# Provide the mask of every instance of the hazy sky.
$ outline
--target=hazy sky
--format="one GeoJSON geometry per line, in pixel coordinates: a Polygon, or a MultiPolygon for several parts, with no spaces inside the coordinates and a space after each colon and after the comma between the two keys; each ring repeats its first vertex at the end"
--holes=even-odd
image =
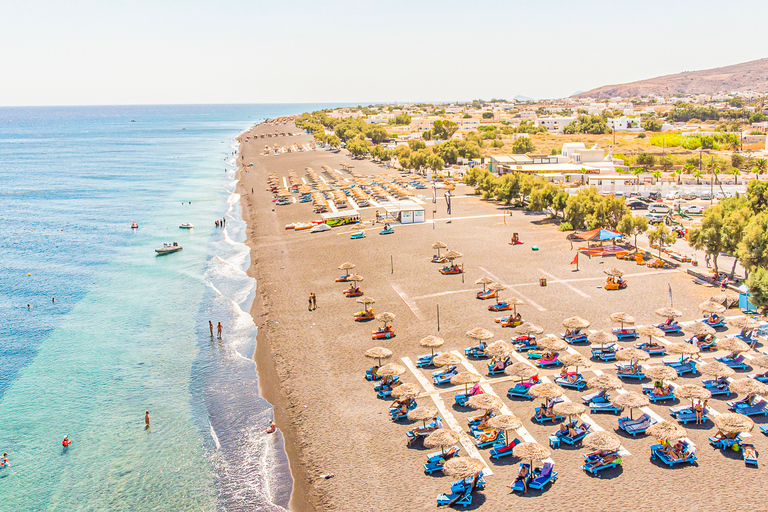
{"type": "Polygon", "coordinates": [[[361,102],[511,98],[518,94],[539,98],[561,97],[602,85],[627,82],[659,75],[739,63],[768,56],[762,26],[768,18],[768,2],[760,1],[587,0],[431,1],[358,1],[136,0],[126,1],[0,0],[0,105],[162,104],[171,103],[361,102]]]}

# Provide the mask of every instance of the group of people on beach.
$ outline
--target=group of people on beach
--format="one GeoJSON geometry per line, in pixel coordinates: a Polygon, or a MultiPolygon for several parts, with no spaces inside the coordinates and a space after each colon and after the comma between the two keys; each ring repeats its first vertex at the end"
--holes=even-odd
{"type": "Polygon", "coordinates": [[[226,224],[226,218],[221,218],[223,219],[217,220],[215,221],[215,225],[217,228],[222,227],[224,227],[226,224]]]}
{"type": "MultiPolygon", "coordinates": [[[[220,339],[222,338],[222,330],[223,328],[221,322],[218,322],[217,327],[217,338],[220,339]]],[[[213,339],[214,335],[214,329],[212,321],[209,320],[209,327],[211,339],[213,339]]]]}

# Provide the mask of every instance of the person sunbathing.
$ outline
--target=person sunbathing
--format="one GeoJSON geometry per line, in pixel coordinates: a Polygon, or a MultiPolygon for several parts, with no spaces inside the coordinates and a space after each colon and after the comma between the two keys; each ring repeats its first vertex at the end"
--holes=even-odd
{"type": "Polygon", "coordinates": [[[522,321],[521,315],[520,313],[516,313],[518,314],[514,315],[514,322],[519,323],[523,322],[522,321]]]}
{"type": "Polygon", "coordinates": [[[573,383],[577,382],[579,380],[580,376],[578,373],[574,372],[568,373],[564,366],[561,370],[560,375],[561,379],[565,380],[566,382],[573,383]]]}
{"type": "Polygon", "coordinates": [[[725,389],[729,384],[728,378],[724,376],[720,376],[715,379],[714,383],[717,388],[721,390],[725,389]]]}
{"type": "Polygon", "coordinates": [[[492,417],[492,413],[489,409],[489,411],[487,411],[482,415],[476,417],[470,418],[470,421],[479,422],[479,424],[482,424],[492,417]]]}
{"type": "Polygon", "coordinates": [[[653,347],[661,347],[661,345],[656,342],[652,337],[646,344],[647,349],[648,348],[653,347]]]}
{"type": "Polygon", "coordinates": [[[485,341],[481,341],[479,344],[474,347],[472,347],[473,350],[478,351],[483,351],[487,348],[487,344],[485,341]]]}
{"type": "Polygon", "coordinates": [[[440,462],[443,463],[457,455],[459,451],[458,447],[455,446],[446,451],[441,455],[440,462]]]}
{"type": "Polygon", "coordinates": [[[505,369],[508,358],[501,358],[493,363],[490,369],[492,371],[501,371],[505,369]]]}
{"type": "Polygon", "coordinates": [[[746,444],[741,444],[741,448],[743,453],[743,456],[746,460],[747,458],[752,459],[756,459],[757,457],[757,453],[753,445],[748,443],[746,444]]]}
{"type": "Polygon", "coordinates": [[[399,399],[394,401],[390,407],[393,413],[406,414],[413,400],[412,398],[408,398],[404,399],[399,399]]]}
{"type": "Polygon", "coordinates": [[[541,419],[546,418],[554,418],[555,416],[553,409],[554,405],[554,400],[547,405],[542,403],[538,409],[536,413],[536,417],[541,419]]]}
{"type": "Polygon", "coordinates": [[[720,320],[719,315],[715,314],[717,313],[713,313],[709,316],[708,321],[709,323],[714,324],[719,323],[720,320]]]}
{"type": "Polygon", "coordinates": [[[472,396],[484,393],[479,384],[474,384],[474,385],[471,389],[467,394],[467,396],[472,396]]]}
{"type": "Polygon", "coordinates": [[[617,373],[622,373],[633,374],[638,372],[639,371],[639,367],[637,363],[633,362],[626,366],[619,366],[617,369],[617,373]]]}
{"type": "Polygon", "coordinates": [[[658,382],[654,383],[654,387],[652,393],[656,396],[664,396],[669,394],[669,387],[668,385],[664,386],[661,382],[657,381],[658,382]]]}
{"type": "Polygon", "coordinates": [[[606,454],[602,450],[599,455],[593,460],[585,464],[585,467],[590,470],[595,468],[595,467],[612,463],[619,459],[619,456],[617,452],[611,452],[606,454]]]}
{"type": "Polygon", "coordinates": [[[524,488],[524,492],[527,492],[528,488],[528,482],[530,475],[529,470],[527,465],[521,465],[515,480],[515,482],[522,482],[524,488]]]}
{"type": "Polygon", "coordinates": [[[487,442],[494,441],[498,438],[499,434],[499,430],[492,430],[492,431],[486,434],[480,434],[477,438],[478,442],[483,443],[487,442]]]}
{"type": "Polygon", "coordinates": [[[576,334],[577,334],[576,330],[566,329],[566,331],[564,334],[565,337],[570,337],[575,335],[576,334]]]}
{"type": "Polygon", "coordinates": [[[673,318],[667,318],[666,321],[661,325],[667,326],[671,326],[674,320],[673,318]]]}
{"type": "Polygon", "coordinates": [[[570,422],[568,423],[561,423],[559,428],[558,435],[570,437],[572,438],[577,436],[578,434],[574,427],[575,427],[575,422],[570,422]]]}

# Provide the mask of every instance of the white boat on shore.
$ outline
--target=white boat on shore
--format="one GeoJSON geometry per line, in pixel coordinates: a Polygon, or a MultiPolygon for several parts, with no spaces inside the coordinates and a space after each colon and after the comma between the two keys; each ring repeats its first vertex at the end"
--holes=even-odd
{"type": "Polygon", "coordinates": [[[190,229],[194,228],[194,225],[190,223],[182,223],[179,227],[183,229],[190,229]]]}
{"type": "Polygon", "coordinates": [[[176,242],[171,243],[173,244],[163,244],[163,247],[154,249],[157,255],[163,255],[168,254],[179,251],[183,248],[176,242]]]}

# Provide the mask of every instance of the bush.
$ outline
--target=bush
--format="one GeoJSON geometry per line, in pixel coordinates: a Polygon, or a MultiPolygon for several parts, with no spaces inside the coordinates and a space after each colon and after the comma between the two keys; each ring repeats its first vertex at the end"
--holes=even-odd
{"type": "Polygon", "coordinates": [[[559,226],[559,231],[571,231],[574,229],[570,222],[565,221],[567,222],[562,222],[559,226]]]}
{"type": "Polygon", "coordinates": [[[646,138],[646,134],[643,132],[639,133],[638,132],[637,138],[640,139],[646,138]]]}

